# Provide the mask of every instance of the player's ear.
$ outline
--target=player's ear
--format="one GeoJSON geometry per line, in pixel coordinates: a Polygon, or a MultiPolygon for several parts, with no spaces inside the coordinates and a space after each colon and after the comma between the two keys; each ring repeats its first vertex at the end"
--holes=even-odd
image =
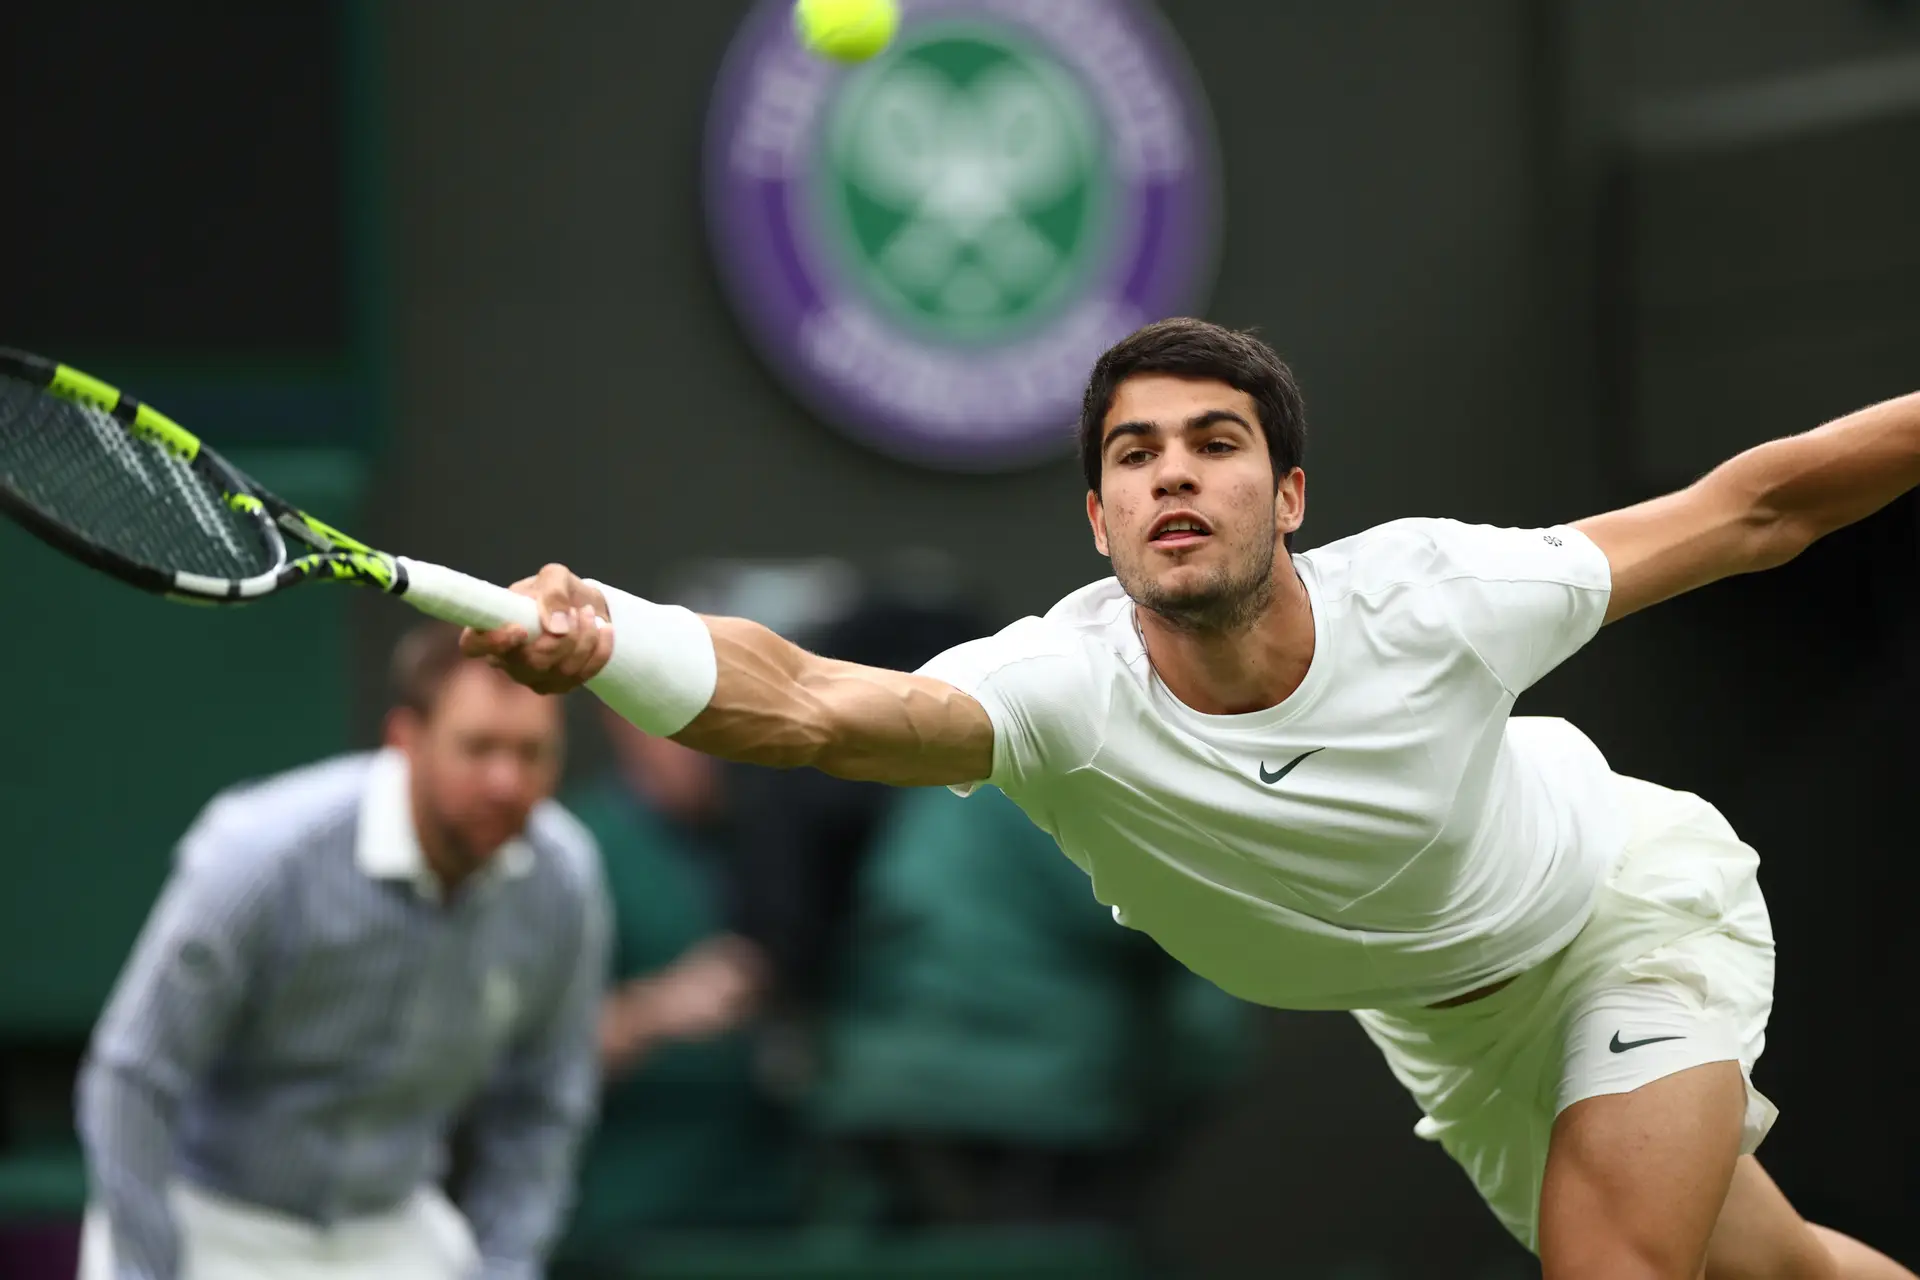
{"type": "Polygon", "coordinates": [[[1087,513],[1097,551],[1103,556],[1110,556],[1104,519],[1104,511],[1097,491],[1089,490],[1087,496],[1087,513]]]}
{"type": "Polygon", "coordinates": [[[1284,535],[1294,533],[1304,521],[1305,507],[1305,476],[1302,468],[1296,467],[1277,485],[1275,496],[1275,518],[1279,531],[1284,535]]]}

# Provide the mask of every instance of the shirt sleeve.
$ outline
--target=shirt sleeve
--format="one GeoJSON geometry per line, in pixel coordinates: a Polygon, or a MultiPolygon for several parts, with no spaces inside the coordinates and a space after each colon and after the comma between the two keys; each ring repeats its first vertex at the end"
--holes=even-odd
{"type": "Polygon", "coordinates": [[[990,783],[1023,805],[1051,778],[1057,778],[1087,763],[1096,752],[1103,734],[1108,701],[1090,654],[1076,634],[1045,619],[1031,617],[1015,622],[997,634],[951,648],[926,663],[918,673],[946,682],[976,699],[987,712],[995,733],[990,777],[950,788],[964,797],[982,782],[990,783]]]}
{"type": "Polygon", "coordinates": [[[78,1086],[78,1126],[88,1161],[91,1195],[104,1211],[114,1240],[117,1280],[171,1280],[180,1273],[179,1241],[166,1198],[173,1167],[175,1120],[180,1102],[223,1045],[272,933],[274,865],[241,844],[244,824],[221,822],[224,807],[217,801],[181,841],[173,874],[146,923],[95,1031],[78,1086]]]}
{"type": "Polygon", "coordinates": [[[1444,589],[1452,616],[1464,639],[1509,692],[1517,696],[1589,642],[1603,624],[1611,590],[1611,567],[1604,553],[1585,534],[1566,526],[1531,529],[1504,528],[1444,521],[1422,521],[1432,538],[1436,575],[1444,589]]]}
{"type": "Polygon", "coordinates": [[[596,1115],[599,1084],[597,1021],[607,982],[611,945],[610,903],[599,870],[599,854],[590,834],[568,815],[564,827],[570,862],[582,878],[577,930],[565,944],[566,965],[538,1018],[506,1059],[475,1108],[473,1124],[473,1167],[460,1205],[472,1227],[481,1252],[483,1280],[538,1280],[571,1206],[578,1150],[596,1115]]]}

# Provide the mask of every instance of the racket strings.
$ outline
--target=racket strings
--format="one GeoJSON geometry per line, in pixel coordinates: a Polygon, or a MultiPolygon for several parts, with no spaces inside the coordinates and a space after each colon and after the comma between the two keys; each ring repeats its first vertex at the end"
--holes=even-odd
{"type": "Polygon", "coordinates": [[[169,572],[188,572],[229,579],[250,577],[275,568],[275,557],[252,517],[229,507],[215,485],[196,467],[161,447],[135,437],[105,410],[60,399],[21,381],[0,377],[0,484],[75,536],[136,563],[169,572]]]}

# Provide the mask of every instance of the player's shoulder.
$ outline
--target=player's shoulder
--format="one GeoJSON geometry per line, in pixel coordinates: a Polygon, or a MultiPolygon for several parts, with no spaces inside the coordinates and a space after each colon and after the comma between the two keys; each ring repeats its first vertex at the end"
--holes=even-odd
{"type": "Polygon", "coordinates": [[[1003,630],[1007,653],[1039,657],[1070,657],[1097,662],[1116,658],[1124,662],[1144,650],[1133,620],[1133,602],[1115,577],[1108,577],[1085,585],[1060,599],[1042,615],[1024,618],[1003,630]]]}
{"type": "Polygon", "coordinates": [[[1131,622],[1131,604],[1116,580],[1109,578],[1079,589],[1056,603],[1045,614],[1022,617],[993,634],[951,648],[921,668],[923,673],[965,684],[993,677],[1032,672],[1053,680],[1070,679],[1076,673],[1094,674],[1104,665],[1129,660],[1129,649],[1141,646],[1131,622]]]}
{"type": "Polygon", "coordinates": [[[1132,624],[1133,602],[1115,577],[1110,576],[1088,584],[1064,597],[1050,608],[1042,620],[1075,641],[1111,644],[1116,636],[1138,637],[1132,624]]]}
{"type": "Polygon", "coordinates": [[[1568,528],[1514,528],[1432,517],[1411,517],[1389,521],[1302,554],[1326,583],[1343,593],[1368,594],[1398,588],[1476,579],[1580,577],[1586,567],[1580,554],[1586,540],[1568,528]]]}
{"type": "Polygon", "coordinates": [[[175,865],[182,872],[256,880],[277,876],[309,850],[331,843],[352,840],[373,759],[372,753],[352,753],[229,786],[208,800],[180,842],[175,865]]]}
{"type": "Polygon", "coordinates": [[[1372,585],[1386,581],[1447,572],[1451,556],[1467,526],[1451,519],[1424,517],[1406,517],[1382,523],[1303,553],[1305,558],[1324,570],[1338,570],[1358,584],[1372,585]]]}

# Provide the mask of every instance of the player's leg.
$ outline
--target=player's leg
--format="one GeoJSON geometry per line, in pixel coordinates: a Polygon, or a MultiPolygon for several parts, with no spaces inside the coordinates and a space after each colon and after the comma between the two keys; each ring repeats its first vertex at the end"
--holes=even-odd
{"type": "Polygon", "coordinates": [[[1730,1188],[1741,1149],[1748,1090],[1738,1062],[1722,1061],[1691,1067],[1627,1092],[1589,1097],[1564,1108],[1553,1124],[1541,1188],[1538,1249],[1545,1280],[1693,1280],[1702,1274],[1711,1237],[1730,1188]]]}
{"type": "Polygon", "coordinates": [[[1708,1280],[1781,1280],[1800,1277],[1831,1276],[1846,1280],[1915,1280],[1914,1273],[1882,1254],[1841,1233],[1805,1222],[1753,1156],[1743,1156],[1737,1165],[1727,1199],[1709,1245],[1706,1273],[1708,1280]]]}

